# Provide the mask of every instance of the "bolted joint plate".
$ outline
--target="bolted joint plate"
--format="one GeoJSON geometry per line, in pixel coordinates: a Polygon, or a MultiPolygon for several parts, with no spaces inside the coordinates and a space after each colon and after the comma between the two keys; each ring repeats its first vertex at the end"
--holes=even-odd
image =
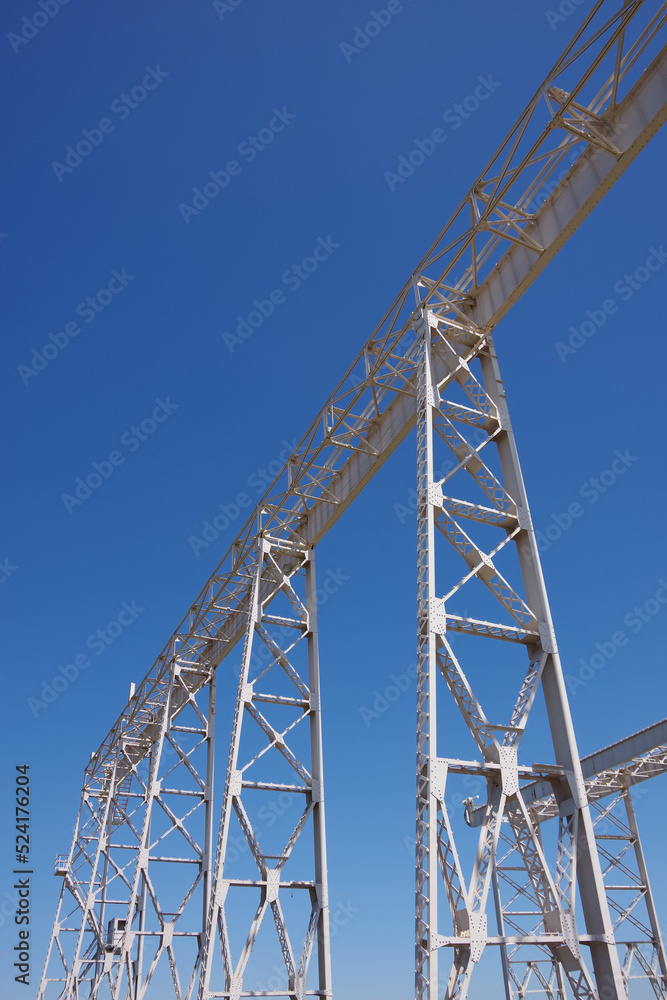
{"type": "Polygon", "coordinates": [[[557,648],[554,629],[548,623],[539,621],[538,626],[542,648],[545,653],[552,654],[557,653],[557,648]]]}
{"type": "Polygon", "coordinates": [[[574,914],[569,911],[562,913],[562,927],[565,943],[575,959],[579,959],[581,956],[577,931],[574,914]]]}
{"type": "Polygon", "coordinates": [[[426,401],[428,405],[435,409],[439,409],[440,405],[440,397],[437,388],[429,384],[426,389],[426,401]]]}
{"type": "Polygon", "coordinates": [[[228,879],[220,879],[215,887],[215,902],[218,907],[222,907],[224,906],[230,883],[228,879]]]}
{"type": "Polygon", "coordinates": [[[587,801],[587,796],[585,784],[581,770],[577,773],[568,770],[566,776],[571,793],[574,805],[577,809],[581,809],[587,801]]]}
{"type": "Polygon", "coordinates": [[[321,801],[321,784],[319,780],[313,778],[311,781],[311,800],[314,804],[321,801]]]}
{"type": "Polygon", "coordinates": [[[532,520],[529,509],[518,504],[516,510],[519,527],[523,530],[531,531],[533,527],[532,520]]]}
{"type": "Polygon", "coordinates": [[[243,975],[233,975],[229,977],[228,990],[229,1000],[240,1000],[243,988],[243,975]]]}
{"type": "Polygon", "coordinates": [[[249,704],[252,702],[253,694],[253,683],[244,683],[242,686],[241,699],[244,704],[249,704]]]}
{"type": "Polygon", "coordinates": [[[229,789],[229,795],[236,797],[240,796],[242,791],[242,786],[243,776],[241,770],[234,770],[230,776],[229,789]]]}
{"type": "Polygon", "coordinates": [[[472,912],[467,908],[463,908],[456,911],[454,922],[457,938],[462,945],[469,943],[470,951],[470,960],[474,963],[479,961],[487,941],[487,914],[479,912],[472,912]]]}
{"type": "Polygon", "coordinates": [[[498,411],[498,418],[500,429],[504,431],[510,431],[511,426],[508,408],[504,402],[500,402],[497,407],[498,411]]]}
{"type": "Polygon", "coordinates": [[[266,903],[272,903],[277,901],[279,892],[280,872],[278,869],[266,869],[265,873],[266,881],[266,903]]]}
{"type": "Polygon", "coordinates": [[[430,598],[429,603],[429,623],[430,631],[440,635],[446,635],[446,617],[444,599],[430,598]]]}
{"type": "Polygon", "coordinates": [[[499,757],[501,768],[501,772],[502,788],[505,795],[510,796],[516,794],[519,789],[519,782],[517,760],[517,747],[499,747],[499,757]]]}
{"type": "Polygon", "coordinates": [[[295,996],[297,1000],[305,1000],[305,992],[306,988],[305,981],[305,977],[297,974],[289,976],[289,982],[288,984],[289,992],[295,996]]]}
{"type": "Polygon", "coordinates": [[[328,884],[326,888],[322,883],[316,883],[315,888],[317,903],[321,910],[329,910],[328,884]]]}
{"type": "Polygon", "coordinates": [[[425,335],[430,328],[438,329],[438,319],[435,314],[427,309],[422,309],[420,315],[415,315],[411,325],[417,335],[425,335]]]}
{"type": "Polygon", "coordinates": [[[440,802],[444,802],[444,798],[448,767],[448,763],[446,759],[440,758],[432,758],[430,762],[430,786],[432,796],[440,802]]]}
{"type": "Polygon", "coordinates": [[[470,958],[473,963],[478,962],[486,945],[487,935],[487,914],[477,912],[469,914],[470,942],[470,958]]]}
{"type": "Polygon", "coordinates": [[[544,922],[545,932],[553,934],[561,934],[564,942],[574,958],[578,960],[580,957],[580,949],[574,914],[569,911],[563,911],[559,909],[550,911],[545,913],[543,918],[544,922]]]}
{"type": "Polygon", "coordinates": [[[443,496],[442,485],[435,483],[429,483],[428,488],[428,502],[432,505],[439,508],[443,508],[443,496]]]}

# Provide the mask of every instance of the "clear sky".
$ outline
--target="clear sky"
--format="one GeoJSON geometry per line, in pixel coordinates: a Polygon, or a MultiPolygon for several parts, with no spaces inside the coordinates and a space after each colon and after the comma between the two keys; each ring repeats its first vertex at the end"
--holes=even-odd
{"type": "MultiPolygon", "coordinates": [[[[557,20],[550,0],[454,3],[404,0],[366,46],[355,45],[355,31],[387,4],[258,0],[85,4],[80,0],[7,0],[0,15],[6,148],[0,245],[4,278],[4,355],[2,368],[5,492],[0,595],[4,604],[0,834],[0,983],[8,1000],[35,993],[13,982],[12,829],[15,765],[29,763],[32,782],[32,983],[38,983],[60,884],[52,875],[53,856],[69,848],[85,764],[125,704],[130,682],[140,680],[245,521],[238,494],[256,498],[317,411],[575,30],[590,3],[557,20]],[[401,158],[444,121],[449,140],[402,183],[391,180],[401,158]],[[81,654],[91,663],[50,705],[39,707],[44,685],[81,654]],[[482,82],[486,96],[465,120],[454,109],[482,82]],[[248,315],[274,292],[273,311],[247,336],[248,315]],[[202,533],[223,505],[230,523],[213,538],[202,533]],[[76,484],[97,469],[101,483],[87,495],[76,484]],[[319,268],[305,275],[299,264],[319,246],[319,268]],[[95,635],[112,623],[112,643],[95,635]]],[[[545,537],[543,563],[582,755],[665,717],[667,609],[636,617],[667,578],[664,507],[664,271],[633,288],[626,281],[654,253],[664,266],[667,220],[662,189],[667,135],[660,133],[497,329],[497,343],[535,524],[545,537]],[[610,297],[619,306],[583,347],[566,355],[557,347],[610,297]],[[620,629],[630,638],[584,683],[581,668],[620,629]],[[578,500],[585,513],[563,530],[549,529],[578,500]],[[618,451],[629,456],[622,474],[604,477],[618,451]]],[[[414,436],[409,438],[318,549],[318,572],[341,583],[320,610],[331,900],[349,914],[332,941],[335,987],[341,997],[393,1000],[411,995],[413,967],[412,836],[414,825],[414,686],[387,709],[371,717],[374,700],[415,658],[414,436]]],[[[667,926],[667,879],[659,860],[664,841],[664,781],[658,779],[636,805],[663,923],[667,926]]],[[[475,749],[452,729],[447,754],[467,758],[475,749]]],[[[501,997],[500,991],[480,980],[471,996],[501,997]]]]}

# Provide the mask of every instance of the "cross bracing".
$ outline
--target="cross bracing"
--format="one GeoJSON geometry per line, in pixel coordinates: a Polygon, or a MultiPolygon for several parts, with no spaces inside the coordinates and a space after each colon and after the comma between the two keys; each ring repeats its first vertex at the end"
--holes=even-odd
{"type": "Polygon", "coordinates": [[[85,770],[81,812],[68,862],[40,995],[147,997],[156,966],[168,963],[175,997],[252,996],[243,979],[256,937],[269,918],[274,922],[286,975],[284,996],[330,995],[330,980],[321,766],[316,629],[307,593],[314,570],[313,549],[417,423],[418,427],[420,596],[417,790],[416,997],[438,995],[437,952],[451,943],[455,956],[445,995],[463,998],[488,935],[487,901],[494,897],[498,923],[504,921],[497,858],[509,828],[539,926],[522,938],[536,937],[541,957],[517,980],[520,961],[503,950],[505,989],[525,996],[530,979],[547,996],[596,996],[603,980],[609,996],[625,996],[633,967],[663,988],[639,945],[620,966],[595,838],[595,824],[575,743],[526,500],[491,332],[661,126],[667,114],[667,54],[663,45],[667,5],[599,0],[405,285],[216,569],[85,770]],[[465,719],[483,760],[474,765],[489,785],[478,855],[468,890],[443,802],[446,777],[458,764],[436,754],[435,683],[444,683],[465,719]],[[255,692],[240,678],[219,835],[214,849],[212,802],[216,666],[242,640],[246,665],[253,642],[263,642],[273,658],[268,668],[296,689],[255,692]],[[488,720],[446,633],[501,641],[528,658],[509,722],[488,720]],[[244,790],[282,787],[306,799],[303,818],[277,856],[263,852],[241,801],[244,790]],[[302,952],[295,952],[279,900],[283,868],[307,825],[313,852],[310,876],[290,880],[311,895],[302,952]],[[557,764],[533,770],[516,755],[539,686],[546,694],[557,764]],[[300,784],[270,774],[246,785],[236,765],[247,714],[267,740],[247,764],[265,766],[271,751],[300,776],[300,784]],[[523,781],[530,776],[548,784],[559,803],[558,855],[553,866],[541,846],[538,821],[523,781]],[[228,895],[242,884],[260,896],[245,942],[236,956],[227,919],[228,895]],[[226,878],[228,830],[234,814],[258,868],[255,878],[226,878]],[[156,862],[194,870],[164,907],[150,875],[156,862]],[[433,478],[433,447],[451,450],[458,462],[449,478],[473,480],[462,496],[433,478]],[[438,931],[437,879],[443,878],[456,932],[450,942],[438,931]],[[455,611],[457,593],[479,585],[487,593],[476,616],[455,611]],[[446,542],[462,567],[441,587],[434,556],[446,542]],[[278,705],[299,715],[284,730],[261,713],[258,703],[278,705]],[[294,627],[309,651],[300,668],[291,663],[292,645],[279,632],[294,627]],[[287,734],[299,723],[311,732],[310,746],[293,752],[287,734]],[[270,611],[292,593],[296,616],[270,611]],[[576,926],[577,884],[589,933],[576,926]],[[313,953],[317,984],[310,987],[306,973],[313,953]],[[307,590],[298,596],[292,578],[301,573],[307,590]],[[593,971],[580,953],[582,943],[591,950],[593,971]],[[191,945],[187,958],[176,957],[176,946],[191,945]],[[488,530],[498,532],[492,547],[481,536],[488,530]],[[176,810],[169,797],[188,802],[176,810]],[[165,852],[174,839],[181,852],[165,852]],[[487,618],[490,600],[499,612],[487,618]]]}
{"type": "MultiPolygon", "coordinates": [[[[278,537],[298,537],[315,546],[413,428],[416,420],[416,344],[411,325],[416,287],[418,300],[440,315],[449,315],[462,340],[481,329],[493,329],[667,119],[666,53],[662,47],[644,72],[640,61],[661,39],[667,16],[667,4],[645,14],[647,3],[619,4],[603,0],[595,8],[536,93],[515,126],[407,282],[261,500],[135,693],[133,704],[139,706],[151,698],[174,655],[217,664],[241,637],[248,599],[248,571],[253,542],[260,527],[278,537]],[[544,248],[531,254],[508,247],[501,236],[469,221],[476,190],[489,187],[495,191],[485,211],[508,196],[508,188],[520,190],[516,205],[528,204],[577,150],[580,154],[542,206],[524,220],[523,226],[540,233],[544,248]],[[607,68],[609,74],[590,99],[611,132],[617,134],[620,156],[613,156],[566,130],[560,139],[543,92],[564,75],[573,75],[578,67],[579,74],[570,94],[576,95],[607,68]],[[444,306],[438,289],[463,288],[470,304],[444,306]],[[606,31],[590,29],[594,13],[610,10],[606,31]],[[484,278],[477,262],[481,242],[484,246],[484,278]],[[427,292],[421,283],[432,269],[433,287],[427,292]]],[[[99,766],[126,726],[142,726],[140,711],[129,704],[94,756],[91,767],[99,766]]]]}
{"type": "MultiPolygon", "coordinates": [[[[642,980],[651,986],[651,995],[663,997],[667,988],[667,961],[660,927],[652,895],[630,788],[667,772],[667,720],[663,720],[582,759],[581,763],[588,801],[593,806],[596,841],[601,858],[605,889],[613,918],[616,943],[622,951],[624,983],[629,993],[633,981],[642,980]]],[[[518,899],[523,907],[533,896],[517,875],[518,867],[510,864],[515,849],[510,839],[501,835],[504,844],[496,862],[498,892],[502,881],[510,890],[503,912],[502,929],[505,935],[487,939],[504,948],[508,972],[511,965],[508,949],[513,949],[514,966],[518,966],[518,953],[521,943],[516,911],[518,899]]],[[[522,964],[523,979],[508,974],[509,994],[543,993],[542,987],[548,983],[547,995],[557,995],[559,979],[551,956],[543,952],[540,956],[522,964]]],[[[550,780],[541,777],[522,786],[522,793],[535,825],[558,818],[559,809],[550,780]]],[[[483,823],[484,806],[475,808],[471,799],[466,802],[466,821],[473,827],[483,823]]],[[[450,767],[460,773],[475,773],[465,761],[450,767]]],[[[553,775],[553,765],[545,769],[553,775]]]]}

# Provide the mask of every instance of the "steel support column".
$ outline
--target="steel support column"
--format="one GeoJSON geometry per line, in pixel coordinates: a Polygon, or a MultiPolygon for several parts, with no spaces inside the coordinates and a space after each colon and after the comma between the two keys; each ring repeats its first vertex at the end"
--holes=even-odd
{"type": "Polygon", "coordinates": [[[272,917],[282,958],[282,985],[268,991],[269,995],[301,1000],[308,995],[331,997],[331,982],[319,675],[314,551],[295,543],[281,542],[260,533],[249,579],[249,604],[212,883],[203,942],[199,999],[267,995],[267,989],[256,977],[251,960],[258,941],[265,951],[270,945],[264,917],[272,917]],[[262,802],[266,793],[278,793],[285,798],[286,825],[262,829],[262,802]],[[294,848],[308,827],[312,834],[313,870],[303,872],[303,854],[294,848]],[[317,985],[310,984],[308,975],[313,947],[317,950],[317,985]],[[248,924],[242,906],[249,897],[256,909],[248,924]],[[231,846],[232,827],[237,826],[243,850],[231,846]],[[293,895],[307,896],[307,903],[298,914],[293,895]],[[298,803],[297,818],[289,811],[298,803]]]}
{"type": "MultiPolygon", "coordinates": [[[[556,762],[566,772],[572,804],[569,822],[576,833],[576,874],[587,933],[601,938],[590,943],[591,958],[599,995],[606,1000],[622,1000],[625,994],[593,828],[560,659],[556,645],[552,619],[536,539],[531,525],[525,542],[518,541],[516,546],[527,602],[542,624],[543,648],[550,643],[542,673],[541,681],[550,727],[556,762]]],[[[506,488],[517,504],[527,512],[529,508],[515,441],[508,414],[504,388],[493,343],[489,337],[487,348],[480,356],[482,375],[490,397],[500,412],[506,415],[506,426],[497,443],[500,464],[506,488]]],[[[574,887],[566,911],[574,912],[574,887]]]]}
{"type": "Polygon", "coordinates": [[[487,943],[507,944],[502,930],[495,936],[488,931],[487,906],[502,823],[508,826],[533,899],[538,926],[523,929],[516,940],[537,945],[564,974],[575,996],[623,1000],[625,992],[548,602],[493,339],[464,318],[452,323],[423,310],[415,325],[422,344],[418,391],[418,676],[417,765],[416,998],[432,1000],[437,992],[436,948],[454,947],[454,960],[445,996],[464,1000],[472,973],[487,943]],[[446,778],[461,762],[438,757],[435,735],[435,670],[441,674],[483,758],[480,763],[467,762],[464,771],[485,781],[487,793],[475,863],[467,888],[445,800],[446,778]],[[561,817],[560,851],[551,864],[522,796],[520,781],[540,771],[519,763],[517,753],[539,685],[544,695],[555,760],[552,768],[561,817]],[[451,645],[450,633],[487,640],[486,661],[491,665],[498,642],[527,647],[528,669],[513,683],[505,667],[506,684],[516,683],[518,694],[508,723],[489,721],[451,645]],[[435,526],[464,561],[464,576],[444,591],[442,573],[436,574],[435,526]],[[440,863],[453,924],[453,936],[438,935],[435,884],[436,857],[440,863]],[[434,440],[454,454],[454,466],[440,478],[434,478],[434,440]],[[449,613],[464,586],[482,610],[475,616],[449,613]],[[452,479],[471,484],[464,497],[447,495],[442,487],[452,479]],[[576,928],[575,908],[578,887],[586,929],[584,937],[576,928]],[[581,953],[583,939],[590,949],[595,984],[581,953]],[[435,354],[445,375],[435,385],[431,374],[435,354]],[[500,604],[495,621],[486,619],[494,599],[500,604]]]}
{"type": "Polygon", "coordinates": [[[422,342],[418,370],[417,427],[418,633],[417,663],[416,856],[415,885],[415,996],[420,1000],[438,1000],[437,950],[434,946],[434,935],[437,929],[437,817],[431,789],[436,750],[436,656],[433,620],[437,614],[434,574],[434,525],[433,508],[429,500],[429,487],[433,480],[432,408],[434,404],[431,364],[431,343],[427,323],[422,322],[417,331],[422,342]]]}

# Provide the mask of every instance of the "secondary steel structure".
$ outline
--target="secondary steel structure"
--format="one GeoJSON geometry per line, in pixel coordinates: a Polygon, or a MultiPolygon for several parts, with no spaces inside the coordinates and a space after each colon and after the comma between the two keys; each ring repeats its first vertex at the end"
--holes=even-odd
{"type": "Polygon", "coordinates": [[[665,769],[664,724],[582,763],[579,758],[542,573],[493,337],[496,326],[665,121],[667,114],[667,50],[662,46],[667,6],[632,0],[599,0],[415,271],[301,441],[85,769],[81,806],[70,852],[55,863],[63,884],[38,998],[174,996],[178,999],[253,996],[332,996],[331,985],[314,548],[399,444],[417,427],[418,509],[418,633],[415,998],[463,1000],[484,948],[498,946],[506,996],[626,998],[639,978],[659,997],[667,997],[665,957],[629,790],[632,784],[665,769]],[[216,667],[239,643],[242,654],[216,838],[214,804],[216,712],[216,667]],[[477,759],[455,760],[440,754],[436,716],[437,685],[452,696],[475,743],[477,759]],[[518,754],[540,686],[555,754],[550,765],[525,763],[518,754]],[[284,974],[275,990],[249,979],[253,949],[272,924],[284,974]],[[465,808],[469,826],[457,831],[446,801],[447,782],[471,774],[485,790],[485,804],[465,808]],[[479,691],[490,665],[503,670],[514,705],[503,718],[489,720],[479,691]],[[272,794],[300,803],[280,841],[258,824],[258,802],[272,794]],[[459,840],[468,827],[480,827],[471,872],[467,879],[459,840]],[[552,816],[559,822],[551,841],[540,831],[552,816]],[[449,951],[451,968],[439,979],[438,958],[449,951]],[[446,474],[437,473],[439,451],[451,455],[446,474]],[[456,604],[464,591],[474,614],[456,604]]]}

